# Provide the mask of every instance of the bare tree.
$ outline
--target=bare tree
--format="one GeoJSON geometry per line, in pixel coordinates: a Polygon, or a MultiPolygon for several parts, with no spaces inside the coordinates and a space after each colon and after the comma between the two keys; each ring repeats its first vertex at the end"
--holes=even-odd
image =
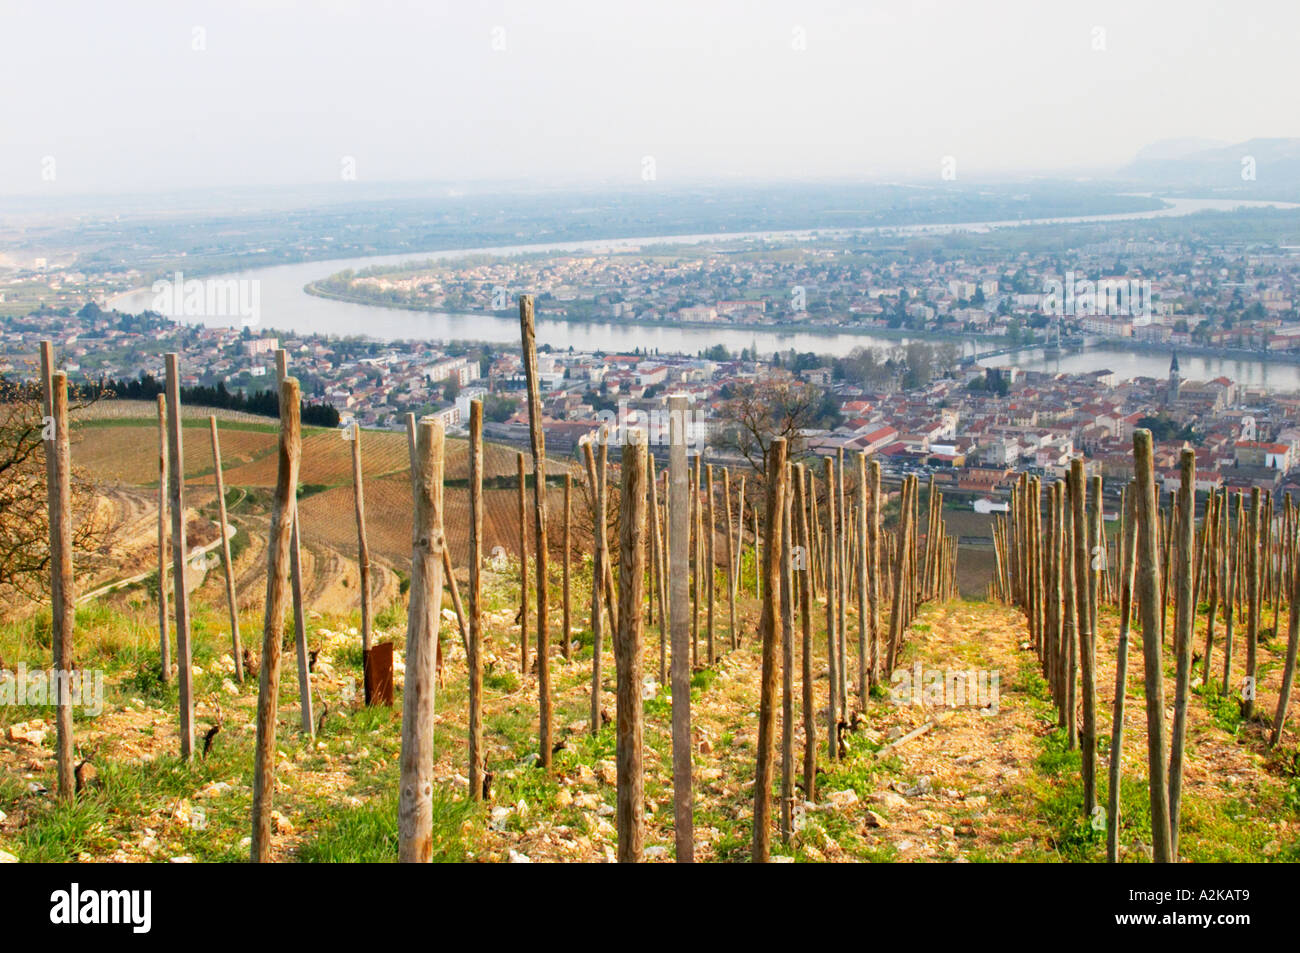
{"type": "MultiPolygon", "coordinates": [[[[48,595],[49,536],[44,461],[42,446],[43,418],[39,388],[0,379],[0,590],[20,594],[30,599],[43,599],[48,595]]],[[[94,565],[113,528],[97,507],[96,486],[85,473],[74,468],[71,474],[73,538],[73,560],[81,572],[94,565]]],[[[69,394],[73,413],[90,402],[84,394],[69,394]]]]}
{"type": "Polygon", "coordinates": [[[813,383],[792,379],[760,379],[735,385],[729,397],[717,407],[718,425],[714,444],[721,449],[735,452],[748,461],[761,477],[766,471],[767,454],[772,443],[777,438],[784,440],[790,457],[795,459],[803,450],[803,431],[815,427],[823,416],[824,392],[813,383]]]}

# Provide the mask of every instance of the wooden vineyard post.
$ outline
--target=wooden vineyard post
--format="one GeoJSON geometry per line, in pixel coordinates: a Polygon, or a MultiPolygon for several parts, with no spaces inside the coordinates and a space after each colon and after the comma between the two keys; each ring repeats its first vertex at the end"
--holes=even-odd
{"type": "Polygon", "coordinates": [[[527,388],[531,447],[534,469],[533,517],[535,546],[537,628],[536,639],[539,709],[539,766],[549,771],[552,757],[552,706],[550,676],[550,652],[548,628],[549,602],[549,565],[546,493],[546,455],[536,351],[534,301],[532,295],[520,295],[519,304],[523,355],[527,388]]]}
{"type": "Polygon", "coordinates": [[[1261,495],[1258,487],[1251,487],[1251,502],[1248,528],[1246,560],[1247,631],[1246,635],[1247,653],[1246,674],[1242,689],[1241,711],[1243,719],[1249,721],[1254,719],[1260,611],[1260,577],[1261,495]]]}
{"type": "MultiPolygon", "coordinates": [[[[469,545],[467,676],[468,684],[468,777],[471,800],[483,799],[484,758],[482,708],[483,676],[482,641],[482,579],[484,506],[483,489],[483,400],[473,400],[470,404],[469,427],[469,506],[470,510],[469,545]]],[[[566,532],[568,523],[568,480],[566,476],[566,532]]]]}
{"type": "Polygon", "coordinates": [[[716,527],[715,504],[715,490],[712,463],[705,466],[706,506],[705,571],[703,575],[704,583],[707,588],[707,642],[709,665],[715,664],[716,659],[714,633],[715,611],[715,572],[716,560],[715,547],[716,527]]]}
{"type": "Polygon", "coordinates": [[[398,862],[430,862],[432,855],[432,802],[436,673],[436,657],[442,605],[443,494],[444,438],[442,424],[429,416],[419,420],[416,445],[415,506],[412,533],[413,549],[407,631],[406,678],[403,693],[402,734],[398,807],[398,862]]]}
{"type": "Polygon", "coordinates": [[[700,591],[698,577],[699,573],[698,520],[698,477],[696,472],[698,463],[698,456],[693,466],[688,471],[688,478],[690,482],[689,537],[689,554],[688,559],[691,614],[691,658],[692,670],[698,667],[698,608],[700,591]]]}
{"type": "Polygon", "coordinates": [[[700,612],[703,595],[703,520],[700,494],[702,454],[696,453],[691,476],[692,528],[692,548],[691,555],[693,571],[692,590],[692,667],[699,667],[699,642],[700,612]]]}
{"type": "Polygon", "coordinates": [[[604,592],[603,603],[609,620],[611,636],[618,631],[618,597],[614,583],[613,572],[614,559],[609,552],[608,529],[606,519],[608,508],[608,463],[609,429],[606,425],[601,430],[601,442],[598,460],[599,465],[600,497],[604,501],[602,505],[600,529],[601,537],[601,545],[604,551],[603,566],[604,592]]]}
{"type": "MultiPolygon", "coordinates": [[[[740,479],[737,496],[737,516],[735,530],[735,543],[732,587],[734,600],[738,595],[741,582],[741,566],[744,544],[744,507],[746,476],[742,473],[740,479]]],[[[733,648],[738,647],[740,643],[738,634],[733,637],[733,648]]]]}
{"type": "Polygon", "coordinates": [[[72,647],[75,617],[70,443],[68,425],[67,379],[64,371],[52,371],[52,345],[49,350],[50,361],[42,368],[51,372],[43,380],[44,421],[42,426],[46,459],[52,642],[52,659],[57,688],[53,701],[56,707],[56,769],[58,798],[63,801],[73,801],[76,791],[71,683],[73,664],[72,647]]]}
{"type": "Polygon", "coordinates": [[[922,599],[930,598],[929,586],[931,569],[935,555],[936,531],[936,515],[935,511],[936,491],[936,479],[931,473],[927,486],[927,509],[926,538],[922,561],[922,577],[923,583],[920,595],[922,599]]]}
{"type": "Polygon", "coordinates": [[[1040,484],[1036,476],[1027,480],[1025,505],[1026,509],[1025,543],[1028,586],[1026,605],[1027,621],[1031,644],[1037,652],[1040,646],[1041,634],[1040,624],[1042,592],[1039,571],[1038,522],[1037,518],[1040,501],[1040,484]]]}
{"type": "Polygon", "coordinates": [[[1112,725],[1108,788],[1107,829],[1107,860],[1112,863],[1118,862],[1118,835],[1121,805],[1120,796],[1124,717],[1126,694],[1129,637],[1132,613],[1137,531],[1136,512],[1136,495],[1131,484],[1122,508],[1124,515],[1123,535],[1119,555],[1119,590],[1120,608],[1116,675],[1112,725]]]}
{"type": "Polygon", "coordinates": [[[650,600],[658,603],[659,653],[658,681],[661,685],[665,684],[667,676],[667,648],[668,630],[664,549],[657,485],[657,477],[653,453],[648,453],[648,468],[647,491],[649,499],[652,576],[653,590],[650,594],[650,600]]]}
{"type": "Polygon", "coordinates": [[[1167,765],[1164,735],[1164,696],[1160,615],[1164,612],[1160,594],[1159,543],[1157,538],[1158,510],[1151,433],[1148,429],[1134,430],[1134,463],[1136,476],[1138,539],[1137,595],[1141,619],[1148,740],[1148,763],[1153,861],[1166,864],[1172,860],[1166,780],[1167,765]]]}
{"type": "Polygon", "coordinates": [[[869,687],[874,686],[879,678],[880,603],[881,585],[880,575],[881,483],[881,468],[878,460],[873,459],[870,464],[868,493],[870,506],[868,520],[867,544],[869,627],[869,687]]]}
{"type": "Polygon", "coordinates": [[[733,537],[733,528],[730,505],[731,501],[731,485],[729,468],[723,466],[723,491],[724,503],[723,508],[727,566],[726,579],[728,595],[729,626],[728,630],[730,646],[733,650],[738,647],[736,619],[736,569],[735,565],[736,547],[733,537]]]}
{"type": "Polygon", "coordinates": [[[809,536],[808,503],[810,497],[811,475],[801,463],[793,465],[795,515],[793,521],[797,529],[798,544],[802,549],[802,565],[797,568],[800,592],[802,717],[805,735],[804,739],[803,768],[804,799],[814,803],[816,792],[816,725],[812,665],[813,644],[812,625],[812,582],[813,566],[809,536]]]}
{"type": "Polygon", "coordinates": [[[562,540],[562,655],[567,660],[571,658],[572,629],[571,624],[571,502],[572,474],[566,469],[564,476],[562,540]]]}
{"type": "Polygon", "coordinates": [[[354,417],[350,429],[352,472],[354,488],[354,511],[357,528],[361,607],[361,630],[363,650],[363,657],[370,651],[372,640],[370,569],[370,560],[365,521],[361,447],[361,429],[354,417]]]}
{"type": "Polygon", "coordinates": [[[238,606],[230,547],[224,483],[216,415],[209,415],[209,425],[214,464],[214,476],[218,507],[219,524],[226,591],[231,627],[232,651],[237,679],[242,685],[244,678],[244,673],[239,625],[238,606]]]}
{"type": "Polygon", "coordinates": [[[1208,574],[1208,607],[1206,625],[1206,638],[1203,656],[1203,684],[1207,687],[1210,683],[1215,624],[1217,620],[1218,606],[1220,594],[1221,565],[1220,554],[1220,533],[1219,529],[1223,495],[1211,490],[1207,503],[1204,529],[1208,538],[1206,570],[1208,574]]]}
{"type": "Polygon", "coordinates": [[[1242,495],[1239,491],[1236,496],[1236,515],[1235,522],[1225,512],[1225,544],[1224,548],[1225,576],[1227,590],[1225,596],[1224,667],[1223,671],[1222,694],[1230,693],[1233,655],[1233,636],[1240,590],[1239,577],[1242,560],[1241,555],[1240,536],[1244,523],[1242,495]]]}
{"type": "Polygon", "coordinates": [[[770,860],[771,816],[776,708],[778,617],[780,611],[780,556],[786,468],[786,440],[777,436],[769,445],[766,463],[766,535],[762,551],[763,600],[759,628],[762,651],[757,761],[754,791],[754,817],[752,858],[754,862],[765,863],[770,860]]]}
{"type": "Polygon", "coordinates": [[[1273,501],[1271,492],[1261,493],[1262,514],[1259,546],[1260,552],[1260,570],[1261,628],[1260,639],[1272,638],[1265,631],[1263,616],[1264,602],[1273,603],[1272,577],[1272,542],[1273,520],[1273,501]]]}
{"type": "MultiPolygon", "coordinates": [[[[1272,543],[1270,538],[1269,559],[1270,583],[1270,601],[1273,617],[1269,639],[1276,639],[1278,632],[1280,609],[1282,598],[1282,575],[1285,551],[1285,542],[1290,536],[1290,498],[1288,493],[1285,499],[1285,504],[1281,518],[1282,522],[1276,544],[1272,543]]],[[[1273,519],[1273,504],[1271,494],[1268,498],[1271,530],[1273,519]]]]}
{"type": "Polygon", "coordinates": [[[270,860],[272,810],[276,748],[276,729],[286,587],[289,570],[295,495],[298,480],[301,440],[298,380],[287,377],[280,381],[280,425],[277,478],[268,544],[268,567],[258,701],[252,813],[251,861],[266,862],[270,860]]]}
{"type": "Polygon", "coordinates": [[[793,741],[794,735],[793,690],[794,593],[793,581],[792,498],[789,488],[791,473],[788,464],[784,470],[785,489],[781,511],[780,596],[781,610],[781,674],[782,718],[781,813],[780,822],[783,843],[788,843],[792,832],[794,796],[793,792],[794,780],[793,741]]]}
{"type": "Polygon", "coordinates": [[[836,568],[837,547],[834,541],[836,495],[834,491],[835,481],[835,462],[833,457],[828,455],[823,458],[824,471],[826,482],[827,531],[830,537],[829,542],[824,551],[826,561],[825,576],[827,645],[828,685],[828,705],[827,712],[828,734],[828,760],[836,760],[838,756],[838,696],[839,679],[837,671],[838,653],[836,598],[837,579],[836,568]]]}
{"type": "MultiPolygon", "coordinates": [[[[597,545],[600,555],[600,577],[607,581],[612,578],[611,559],[606,532],[607,498],[607,460],[608,444],[606,435],[602,431],[596,470],[597,489],[596,494],[598,520],[597,545]]],[[[596,629],[593,624],[593,661],[591,694],[592,702],[592,733],[598,732],[603,720],[600,705],[603,680],[604,629],[600,629],[600,640],[596,640],[596,629]]],[[[610,625],[611,637],[617,634],[618,628],[616,605],[612,591],[606,585],[602,600],[610,625]]],[[[593,608],[599,609],[600,603],[594,603],[593,608]]],[[[593,575],[593,590],[597,584],[593,575]]]]}
{"type": "Polygon", "coordinates": [[[684,396],[674,395],[669,398],[670,446],[668,509],[669,587],[669,618],[671,634],[671,675],[675,854],[677,862],[693,862],[692,743],[690,709],[690,646],[688,558],[690,509],[689,502],[685,433],[687,401],[684,396]]]}
{"type": "MultiPolygon", "coordinates": [[[[169,519],[167,498],[169,490],[169,471],[166,396],[157,394],[158,431],[160,448],[159,457],[158,522],[157,528],[158,542],[158,600],[160,667],[161,681],[167,685],[171,679],[171,658],[168,620],[167,567],[167,545],[169,537],[169,519]]],[[[236,665],[242,667],[242,659],[237,658],[236,665]]]]}
{"type": "Polygon", "coordinates": [[[1047,681],[1050,693],[1054,702],[1060,697],[1056,671],[1062,632],[1062,601],[1060,589],[1060,528],[1058,524],[1058,498],[1060,490],[1060,481],[1054,481],[1047,487],[1046,502],[1046,531],[1044,559],[1045,583],[1045,598],[1044,650],[1042,662],[1042,673],[1047,681]]]}
{"type": "Polygon", "coordinates": [[[604,528],[604,502],[601,482],[590,438],[584,440],[583,445],[593,506],[593,523],[594,549],[590,601],[590,623],[593,647],[591,696],[589,720],[589,732],[594,735],[601,728],[600,697],[601,675],[601,656],[603,649],[602,581],[604,573],[605,545],[604,528]]]}
{"type": "Polygon", "coordinates": [[[1031,520],[1035,600],[1034,605],[1034,623],[1036,647],[1041,656],[1044,648],[1046,621],[1046,610],[1042,505],[1042,484],[1037,476],[1033,481],[1031,520]]]}
{"type": "Polygon", "coordinates": [[[1063,523],[1063,573],[1065,581],[1065,603],[1064,612],[1066,644],[1064,648],[1062,677],[1064,706],[1068,749],[1073,750],[1078,747],[1078,728],[1077,705],[1079,649],[1078,612],[1079,593],[1077,584],[1076,555],[1073,526],[1073,480],[1067,480],[1063,493],[1064,504],[1063,523]]]}
{"type": "Polygon", "coordinates": [[[847,593],[849,586],[847,559],[848,543],[848,529],[844,482],[844,447],[838,447],[836,455],[836,466],[834,472],[834,491],[836,495],[836,509],[835,548],[837,583],[837,637],[838,649],[837,672],[839,679],[837,694],[841,721],[847,721],[847,691],[848,687],[847,664],[847,593]]]}
{"type": "Polygon", "coordinates": [[[644,614],[641,607],[644,599],[647,505],[646,489],[647,449],[640,430],[633,429],[622,448],[622,491],[620,501],[620,570],[618,584],[620,606],[618,627],[614,641],[617,685],[616,782],[617,855],[619,862],[639,862],[642,858],[644,835],[644,810],[642,665],[644,614]]]}
{"type": "MultiPolygon", "coordinates": [[[[1291,572],[1292,578],[1287,596],[1289,607],[1288,640],[1283,673],[1269,746],[1276,749],[1280,741],[1287,717],[1297,663],[1297,651],[1300,646],[1300,608],[1297,604],[1300,599],[1300,573],[1291,572]]],[[[1289,531],[1283,538],[1284,547],[1289,547],[1290,543],[1289,531]]]]}
{"type": "Polygon", "coordinates": [[[1082,773],[1085,815],[1091,815],[1096,804],[1096,762],[1097,744],[1096,719],[1095,652],[1091,599],[1093,573],[1090,568],[1089,537],[1087,521],[1087,480],[1082,458],[1071,460],[1070,483],[1073,525],[1078,652],[1082,681],[1082,722],[1079,733],[1082,757],[1082,773]]]}
{"type": "Polygon", "coordinates": [[[528,596],[529,584],[526,500],[526,466],[524,452],[517,452],[517,508],[519,532],[518,546],[520,581],[519,639],[520,649],[520,672],[525,675],[528,670],[528,631],[529,623],[528,596]]]}
{"type": "Polygon", "coordinates": [[[1196,609],[1194,584],[1195,496],[1196,479],[1194,450],[1187,448],[1182,451],[1180,462],[1181,480],[1179,496],[1179,515],[1175,540],[1176,560],[1172,568],[1176,574],[1174,646],[1176,655],[1175,705],[1170,744],[1169,784],[1170,838],[1170,858],[1177,861],[1183,762],[1192,659],[1192,649],[1196,609]]]}
{"type": "Polygon", "coordinates": [[[914,617],[919,598],[918,568],[919,497],[919,476],[912,478],[911,505],[908,516],[911,536],[907,552],[908,557],[906,574],[907,588],[907,598],[905,603],[904,632],[914,617]]]}
{"type": "Polygon", "coordinates": [[[858,691],[860,710],[866,712],[871,679],[869,675],[869,644],[871,640],[871,627],[868,585],[869,566],[868,543],[868,488],[866,454],[860,451],[857,456],[857,496],[856,519],[857,523],[856,546],[857,557],[855,565],[857,581],[857,597],[859,630],[858,647],[858,691]]]}
{"type": "Polygon", "coordinates": [[[168,353],[166,357],[166,388],[168,420],[168,450],[171,463],[168,488],[171,523],[173,594],[176,618],[179,702],[180,706],[180,743],[182,760],[189,760],[193,755],[194,733],[193,718],[194,710],[191,656],[189,602],[185,581],[185,568],[187,553],[184,505],[184,479],[178,354],[168,353]]]}
{"type": "Polygon", "coordinates": [[[911,482],[910,478],[905,478],[901,490],[900,521],[896,541],[890,620],[889,642],[885,676],[890,677],[894,669],[905,623],[905,598],[908,537],[910,520],[910,494],[911,482]]]}
{"type": "Polygon", "coordinates": [[[820,514],[816,497],[816,473],[811,467],[807,471],[811,483],[808,489],[806,504],[808,514],[810,534],[808,539],[810,564],[813,568],[812,585],[814,599],[820,592],[824,592],[824,558],[822,550],[822,532],[820,522],[820,514]]]}
{"type": "MultiPolygon", "coordinates": [[[[293,502],[290,558],[289,556],[290,583],[294,616],[296,656],[300,701],[300,720],[301,730],[310,736],[314,736],[315,727],[312,712],[312,703],[309,655],[306,639],[304,598],[302,578],[300,528],[297,507],[297,493],[295,488],[293,502]]],[[[276,350],[277,381],[282,382],[288,375],[288,352],[282,348],[276,350]]],[[[370,702],[369,691],[369,679],[362,678],[367,706],[370,702]]],[[[363,670],[368,649],[363,643],[363,670]]]]}

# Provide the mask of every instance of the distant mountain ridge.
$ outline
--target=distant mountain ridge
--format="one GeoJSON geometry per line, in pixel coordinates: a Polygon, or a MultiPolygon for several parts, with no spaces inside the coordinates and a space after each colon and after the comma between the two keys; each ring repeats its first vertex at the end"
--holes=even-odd
{"type": "Polygon", "coordinates": [[[1207,139],[1186,138],[1162,140],[1147,146],[1138,152],[1133,161],[1119,170],[1118,174],[1123,178],[1166,188],[1271,189],[1282,187],[1300,187],[1300,138],[1256,138],[1233,144],[1207,139]]]}

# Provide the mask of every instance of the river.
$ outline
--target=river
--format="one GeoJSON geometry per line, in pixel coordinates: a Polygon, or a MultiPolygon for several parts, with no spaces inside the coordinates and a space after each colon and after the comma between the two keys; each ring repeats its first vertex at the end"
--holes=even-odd
{"type": "MultiPolygon", "coordinates": [[[[283,332],[365,336],[380,339],[470,340],[512,344],[520,339],[516,318],[493,315],[417,311],[333,300],[307,294],[303,287],[339,271],[480,254],[511,255],[542,251],[608,251],[663,244],[691,244],[747,238],[795,240],[871,233],[920,234],[987,230],[1030,225],[1086,223],[1182,216],[1204,210],[1265,207],[1298,208],[1290,203],[1219,199],[1170,199],[1166,208],[1141,212],[1055,218],[887,227],[677,235],[476,248],[328,260],[269,267],[214,276],[214,280],[257,281],[260,301],[260,326],[283,332]]],[[[762,353],[791,349],[844,356],[856,347],[896,347],[905,340],[897,337],[855,333],[762,328],[641,326],[610,322],[546,321],[544,312],[539,314],[538,342],[558,348],[615,351],[635,347],[665,353],[695,353],[721,343],[733,352],[756,346],[762,353]]],[[[1169,360],[1165,355],[1101,348],[1050,359],[1037,350],[991,359],[990,364],[1013,363],[1026,369],[1076,371],[1109,367],[1121,377],[1167,376],[1169,360]]],[[[1261,385],[1273,390],[1300,390],[1300,366],[1262,361],[1194,357],[1179,357],[1184,379],[1208,379],[1223,375],[1244,384],[1261,385]]],[[[133,314],[157,306],[151,289],[140,289],[117,296],[109,305],[133,314]]],[[[961,340],[964,355],[999,348],[997,341],[974,337],[961,340]]],[[[211,326],[239,324],[238,317],[225,316],[200,319],[211,326]]]]}

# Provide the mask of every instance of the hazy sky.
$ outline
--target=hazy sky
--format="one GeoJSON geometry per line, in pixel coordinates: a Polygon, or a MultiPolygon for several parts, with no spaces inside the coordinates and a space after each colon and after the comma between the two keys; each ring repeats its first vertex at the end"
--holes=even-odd
{"type": "Polygon", "coordinates": [[[461,0],[456,2],[222,0],[218,2],[0,0],[0,193],[107,192],[236,185],[340,183],[349,156],[358,182],[511,180],[543,185],[635,185],[650,155],[658,183],[744,178],[937,177],[943,156],[955,157],[958,175],[1106,170],[1124,164],[1143,145],[1170,137],[1204,137],[1232,142],[1259,136],[1300,136],[1300,79],[1295,44],[1300,34],[1300,1],[1207,3],[1203,0],[1063,0],[802,2],[461,0]]]}

